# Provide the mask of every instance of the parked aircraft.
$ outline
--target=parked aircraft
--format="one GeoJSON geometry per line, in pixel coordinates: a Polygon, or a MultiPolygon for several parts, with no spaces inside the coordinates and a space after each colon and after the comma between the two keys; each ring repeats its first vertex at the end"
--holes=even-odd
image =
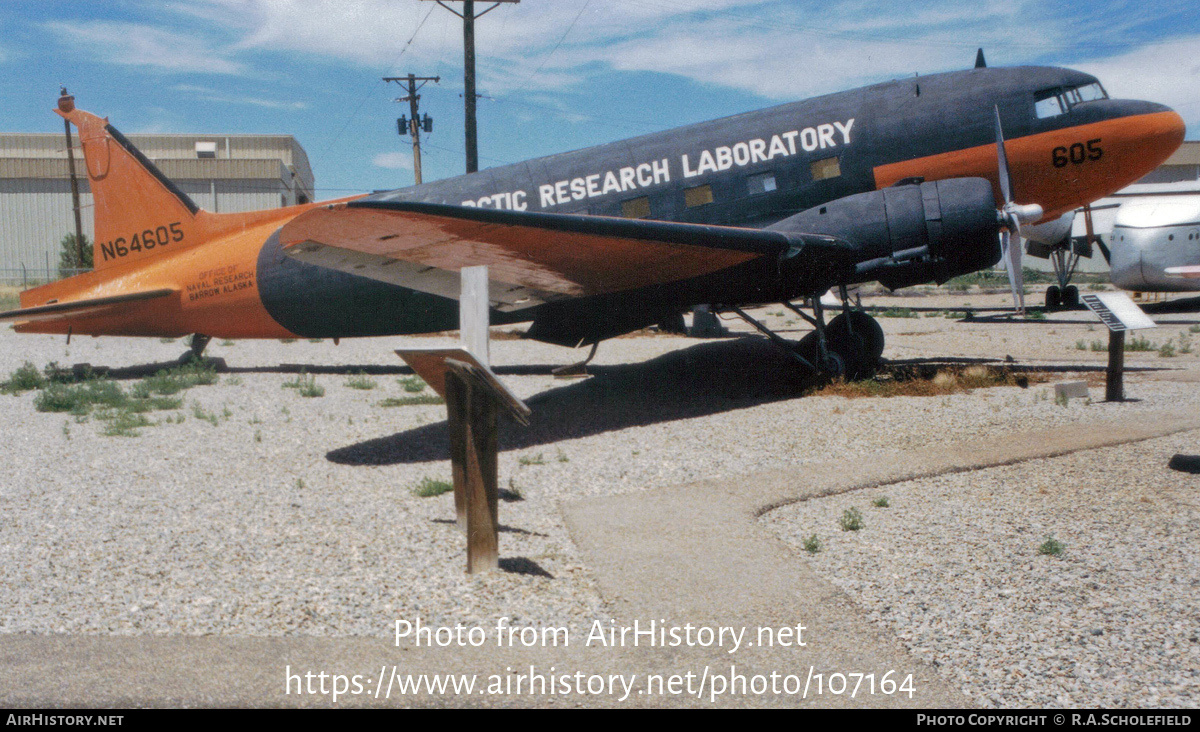
{"type": "Polygon", "coordinates": [[[1200,285],[1179,279],[1185,276],[1178,268],[1193,264],[1200,265],[1200,198],[1200,185],[1193,180],[1167,183],[1141,183],[1132,185],[1052,222],[1021,228],[1027,237],[1026,254],[1052,259],[1059,283],[1046,289],[1046,306],[1051,308],[1079,306],[1078,287],[1069,284],[1081,257],[1092,257],[1099,253],[1109,265],[1111,281],[1121,288],[1137,292],[1189,292],[1200,290],[1200,285]]]}
{"type": "Polygon", "coordinates": [[[1117,212],[1109,242],[1112,283],[1124,289],[1145,292],[1191,292],[1200,290],[1200,284],[1189,274],[1200,267],[1200,195],[1140,197],[1123,203],[1117,212]]]}
{"type": "Polygon", "coordinates": [[[697,304],[739,313],[815,370],[854,375],[871,372],[883,349],[883,332],[868,314],[848,308],[826,325],[819,293],[873,280],[894,289],[989,268],[1003,257],[1018,277],[1021,248],[1003,243],[1024,224],[1051,220],[1137,180],[1165,160],[1183,139],[1184,124],[1173,110],[1150,102],[1110,99],[1095,77],[1071,69],[1047,67],[988,68],[978,63],[975,69],[898,80],[370,196],[249,213],[203,212],[106,120],[78,109],[71,97],[60,98],[58,112],[78,128],[95,207],[95,271],[25,291],[19,309],[0,314],[21,332],[176,337],[191,333],[197,353],[210,338],[352,337],[431,332],[457,327],[458,269],[489,264],[493,323],[530,322],[528,337],[567,346],[589,344],[668,319],[697,304]],[[812,323],[815,331],[793,347],[744,314],[742,305],[781,301],[812,323]],[[812,317],[791,303],[811,297],[812,317]]]}

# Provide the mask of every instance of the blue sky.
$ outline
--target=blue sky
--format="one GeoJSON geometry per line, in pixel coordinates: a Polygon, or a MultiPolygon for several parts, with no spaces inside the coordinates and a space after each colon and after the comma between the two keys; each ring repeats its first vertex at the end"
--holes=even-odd
{"type": "MultiPolygon", "coordinates": [[[[526,0],[500,6],[477,22],[480,166],[489,167],[894,78],[969,67],[977,46],[983,46],[990,65],[1045,64],[1069,66],[1097,74],[1113,96],[1147,99],[1171,105],[1186,118],[1189,139],[1200,139],[1200,11],[1197,3],[1111,0],[1088,2],[922,2],[734,0],[526,0]]],[[[62,124],[50,111],[62,83],[85,109],[106,116],[123,132],[284,133],[296,135],[312,160],[320,198],[411,184],[411,149],[395,132],[395,118],[408,108],[392,101],[401,91],[379,78],[410,73],[442,78],[422,91],[422,109],[436,120],[422,150],[427,181],[463,172],[461,20],[435,3],[421,0],[113,0],[106,2],[0,0],[0,132],[57,132],[62,124]]]]}

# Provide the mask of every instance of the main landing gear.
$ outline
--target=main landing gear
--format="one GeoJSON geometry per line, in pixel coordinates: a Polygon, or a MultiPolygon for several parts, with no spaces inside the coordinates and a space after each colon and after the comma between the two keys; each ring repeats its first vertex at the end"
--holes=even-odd
{"type": "Polygon", "coordinates": [[[1077,267],[1081,255],[1070,249],[1056,248],[1050,254],[1050,259],[1053,265],[1058,284],[1049,286],[1046,291],[1046,309],[1075,309],[1080,306],[1079,289],[1074,285],[1068,284],[1077,267]]]}
{"type": "Polygon", "coordinates": [[[811,371],[833,378],[843,376],[849,380],[868,378],[877,371],[884,346],[884,334],[878,322],[863,311],[850,309],[845,286],[840,288],[844,311],[826,324],[819,294],[811,298],[813,310],[812,317],[790,302],[782,303],[814,326],[814,330],[795,343],[787,341],[737,307],[728,308],[765,335],[811,371]]]}

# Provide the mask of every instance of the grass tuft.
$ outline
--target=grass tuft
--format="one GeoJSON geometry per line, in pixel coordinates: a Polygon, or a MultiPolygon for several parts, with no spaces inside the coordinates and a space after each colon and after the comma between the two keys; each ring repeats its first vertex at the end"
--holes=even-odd
{"type": "Polygon", "coordinates": [[[360,371],[358,374],[351,375],[345,382],[345,386],[353,389],[364,390],[369,390],[374,389],[377,385],[375,380],[363,372],[360,371]]]}
{"type": "Polygon", "coordinates": [[[1045,541],[1039,546],[1038,551],[1039,555],[1056,556],[1061,556],[1065,550],[1065,545],[1048,535],[1045,541]]]}
{"type": "Polygon", "coordinates": [[[822,543],[818,535],[815,533],[803,540],[803,546],[806,551],[811,554],[819,553],[823,548],[822,543]]]}
{"type": "Polygon", "coordinates": [[[885,496],[881,496],[876,498],[872,501],[872,505],[879,508],[886,508],[890,506],[890,500],[885,496]]]}
{"type": "Polygon", "coordinates": [[[425,390],[426,384],[423,379],[417,376],[412,376],[398,379],[398,383],[401,385],[405,392],[412,393],[418,393],[425,390]]]}
{"type": "Polygon", "coordinates": [[[431,497],[436,496],[453,491],[453,486],[450,482],[425,477],[415,486],[410,490],[414,495],[420,497],[431,497]]]}
{"type": "Polygon", "coordinates": [[[391,397],[384,399],[377,403],[377,406],[384,407],[392,407],[418,405],[443,404],[445,399],[435,394],[419,394],[421,395],[402,397],[391,397]]]}
{"type": "Polygon", "coordinates": [[[852,507],[844,511],[838,522],[843,531],[859,531],[865,526],[861,512],[856,507],[852,507]]]}

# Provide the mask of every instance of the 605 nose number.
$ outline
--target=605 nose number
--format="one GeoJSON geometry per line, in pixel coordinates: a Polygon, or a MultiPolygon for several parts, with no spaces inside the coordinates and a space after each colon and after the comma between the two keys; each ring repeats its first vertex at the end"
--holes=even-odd
{"type": "Polygon", "coordinates": [[[1071,164],[1080,165],[1090,160],[1095,161],[1101,159],[1103,152],[1101,145],[1101,138],[1096,138],[1085,142],[1076,142],[1069,146],[1059,146],[1052,149],[1052,162],[1054,166],[1060,168],[1071,164]]]}

